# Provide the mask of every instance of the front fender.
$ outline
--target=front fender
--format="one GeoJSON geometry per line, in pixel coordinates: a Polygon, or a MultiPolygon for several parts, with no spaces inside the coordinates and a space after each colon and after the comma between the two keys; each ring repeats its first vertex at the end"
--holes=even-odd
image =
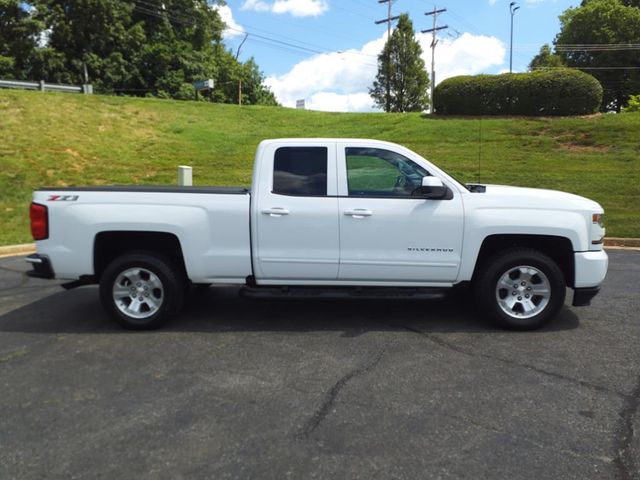
{"type": "Polygon", "coordinates": [[[471,280],[481,247],[485,239],[493,235],[505,235],[550,236],[566,238],[570,241],[574,251],[583,251],[588,250],[588,237],[584,218],[581,213],[568,211],[503,208],[477,208],[469,215],[465,223],[465,236],[463,244],[463,258],[462,267],[459,274],[459,281],[467,281],[471,280]]]}

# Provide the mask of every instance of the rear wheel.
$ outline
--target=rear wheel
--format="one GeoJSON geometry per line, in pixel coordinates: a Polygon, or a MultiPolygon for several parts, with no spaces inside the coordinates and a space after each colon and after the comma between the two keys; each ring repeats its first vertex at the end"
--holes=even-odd
{"type": "Polygon", "coordinates": [[[164,325],[169,318],[179,312],[184,300],[184,283],[178,269],[168,260],[154,253],[141,252],[126,254],[118,257],[110,263],[103,273],[100,284],[100,296],[102,304],[105,309],[115,321],[126,328],[140,330],[154,329],[164,325]]]}
{"type": "Polygon", "coordinates": [[[553,260],[540,252],[529,249],[513,249],[495,255],[484,263],[475,281],[475,292],[477,304],[483,314],[505,328],[521,330],[529,330],[539,328],[551,321],[564,304],[566,290],[564,277],[561,270],[553,260]]]}

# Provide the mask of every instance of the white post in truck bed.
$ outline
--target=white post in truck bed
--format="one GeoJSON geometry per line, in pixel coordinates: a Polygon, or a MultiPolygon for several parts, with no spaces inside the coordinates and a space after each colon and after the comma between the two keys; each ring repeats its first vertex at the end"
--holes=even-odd
{"type": "Polygon", "coordinates": [[[178,186],[192,186],[193,182],[192,167],[188,166],[178,166],[178,186]]]}

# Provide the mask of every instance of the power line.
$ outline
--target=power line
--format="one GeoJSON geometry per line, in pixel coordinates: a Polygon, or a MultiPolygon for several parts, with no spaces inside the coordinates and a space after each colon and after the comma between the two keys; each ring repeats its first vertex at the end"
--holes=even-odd
{"type": "Polygon", "coordinates": [[[366,0],[351,0],[354,2],[359,4],[365,8],[368,12],[371,8],[371,5],[368,4],[364,1],[366,0]]]}
{"type": "MultiPolygon", "coordinates": [[[[318,49],[306,47],[302,45],[284,41],[249,31],[227,26],[226,29],[245,34],[250,33],[249,41],[297,54],[302,53],[325,54],[334,53],[350,55],[357,55],[372,58],[376,56],[365,54],[360,52],[346,51],[335,52],[317,45],[318,49]]],[[[135,5],[134,9],[140,13],[153,16],[157,18],[171,20],[177,23],[190,26],[195,23],[195,19],[184,15],[178,15],[167,12],[160,12],[143,6],[135,5]]],[[[154,5],[144,0],[133,0],[139,4],[154,5]]],[[[359,61],[358,63],[369,66],[376,66],[370,63],[359,61]]],[[[314,45],[304,42],[299,42],[312,46],[314,45]]]]}
{"type": "MultiPolygon", "coordinates": [[[[360,52],[346,51],[333,51],[328,49],[320,50],[309,48],[296,44],[272,38],[267,36],[254,33],[250,31],[246,31],[229,27],[229,29],[236,31],[250,34],[248,41],[256,42],[256,38],[262,40],[261,44],[270,44],[268,42],[282,46],[288,47],[290,49],[296,49],[305,52],[317,54],[331,54],[352,55],[365,56],[363,57],[375,58],[375,56],[366,54],[360,52]]],[[[367,65],[373,65],[362,61],[360,63],[367,65]]],[[[318,48],[324,48],[323,46],[318,48]]]]}
{"type": "MultiPolygon", "coordinates": [[[[333,52],[326,47],[301,41],[249,25],[244,25],[252,30],[257,30],[269,33],[269,34],[292,40],[298,43],[287,42],[280,40],[243,29],[234,28],[227,25],[225,29],[235,31],[242,34],[251,33],[252,37],[257,37],[267,41],[276,43],[311,53],[320,54],[333,52]]],[[[135,6],[142,13],[146,13],[154,16],[158,18],[162,18],[166,17],[179,23],[187,24],[191,25],[196,21],[192,18],[184,15],[178,16],[176,14],[162,13],[146,8],[135,6]]],[[[376,59],[376,56],[354,51],[345,50],[336,52],[351,55],[358,55],[376,59]]],[[[154,5],[144,0],[134,0],[134,2],[142,3],[148,5],[154,5]]]]}
{"type": "MultiPolygon", "coordinates": [[[[267,33],[267,34],[289,40],[297,43],[294,44],[308,45],[307,46],[323,50],[322,54],[323,53],[327,53],[333,51],[333,50],[327,47],[316,44],[301,41],[297,39],[273,32],[267,30],[246,24],[243,26],[251,30],[256,30],[267,33]]],[[[377,56],[368,54],[361,52],[345,50],[339,50],[338,53],[344,53],[352,55],[358,55],[371,58],[377,58],[377,56]]],[[[245,30],[236,29],[231,27],[227,27],[228,29],[236,31],[245,33],[245,30]]]]}
{"type": "MultiPolygon", "coordinates": [[[[286,42],[255,33],[250,32],[249,41],[256,42],[263,45],[297,54],[303,53],[323,54],[328,52],[315,49],[309,48],[289,42],[286,42]]],[[[190,26],[194,25],[195,20],[185,16],[179,16],[165,12],[161,13],[155,10],[135,5],[134,10],[144,14],[153,16],[157,18],[164,19],[180,24],[190,26]]],[[[246,31],[227,26],[227,29],[247,34],[246,31]]],[[[144,3],[150,5],[143,0],[135,0],[133,1],[144,3]]],[[[372,67],[374,65],[363,62],[358,62],[372,67]]],[[[356,52],[344,52],[350,54],[356,54],[356,52]]]]}
{"type": "Polygon", "coordinates": [[[144,0],[134,0],[134,10],[144,14],[150,15],[160,19],[172,20],[176,23],[187,26],[193,26],[195,23],[195,19],[184,14],[170,13],[162,6],[162,12],[157,11],[158,6],[144,0]]]}
{"type": "MultiPolygon", "coordinates": [[[[340,33],[333,30],[312,25],[306,25],[302,26],[294,22],[287,22],[286,19],[278,19],[278,28],[283,23],[298,30],[302,29],[305,35],[307,34],[309,29],[324,33],[325,34],[329,33],[333,37],[339,37],[345,40],[353,41],[353,37],[339,34],[340,33]]],[[[243,23],[243,27],[245,27],[278,37],[290,40],[293,40],[300,43],[312,46],[318,46],[316,45],[301,41],[296,38],[289,37],[272,31],[243,23]]]]}
{"type": "Polygon", "coordinates": [[[559,52],[564,52],[581,51],[585,52],[604,51],[627,51],[640,50],[640,44],[607,44],[577,45],[561,44],[555,46],[555,50],[559,52]]]}
{"type": "Polygon", "coordinates": [[[362,13],[351,10],[344,7],[336,4],[337,5],[333,5],[333,7],[359,17],[363,17],[368,19],[371,20],[375,20],[374,18],[367,15],[363,15],[362,13]]]}
{"type": "Polygon", "coordinates": [[[483,35],[480,28],[475,25],[461,16],[455,13],[455,11],[450,8],[448,8],[447,12],[451,15],[460,22],[464,24],[468,27],[469,27],[472,32],[477,34],[479,35],[483,35]]]}
{"type": "MultiPolygon", "coordinates": [[[[280,43],[270,43],[273,41],[257,38],[254,34],[250,34],[247,41],[268,47],[298,55],[305,55],[311,51],[297,46],[280,43]]],[[[366,66],[376,67],[378,65],[364,61],[366,60],[340,58],[340,60],[354,62],[366,66]]],[[[310,53],[326,55],[332,54],[343,55],[356,52],[338,52],[332,51],[322,52],[314,51],[310,53]]]]}

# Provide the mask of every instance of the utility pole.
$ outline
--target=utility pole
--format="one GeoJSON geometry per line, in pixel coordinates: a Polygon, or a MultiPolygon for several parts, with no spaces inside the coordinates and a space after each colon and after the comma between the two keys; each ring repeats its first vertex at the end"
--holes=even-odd
{"type": "MultiPolygon", "coordinates": [[[[384,23],[387,23],[387,44],[390,40],[391,30],[391,22],[400,18],[399,16],[392,16],[391,11],[393,0],[378,0],[378,3],[382,4],[387,3],[388,8],[387,13],[387,18],[373,22],[377,25],[384,23]]],[[[390,113],[391,107],[390,81],[391,73],[391,52],[389,48],[387,51],[387,65],[386,100],[386,111],[390,113]]]]}
{"type": "Polygon", "coordinates": [[[437,16],[441,13],[447,12],[447,8],[438,9],[434,6],[433,11],[425,12],[425,15],[433,17],[433,25],[432,29],[422,30],[421,33],[432,33],[432,38],[431,47],[432,52],[431,67],[430,92],[431,114],[435,113],[433,99],[434,95],[435,77],[435,50],[437,43],[436,32],[441,30],[448,29],[448,24],[437,28],[437,16]]]}
{"type": "Polygon", "coordinates": [[[512,73],[512,68],[513,48],[513,25],[515,12],[521,7],[517,6],[516,1],[512,1],[509,6],[510,10],[511,17],[510,40],[510,66],[509,73],[512,73]]]}

